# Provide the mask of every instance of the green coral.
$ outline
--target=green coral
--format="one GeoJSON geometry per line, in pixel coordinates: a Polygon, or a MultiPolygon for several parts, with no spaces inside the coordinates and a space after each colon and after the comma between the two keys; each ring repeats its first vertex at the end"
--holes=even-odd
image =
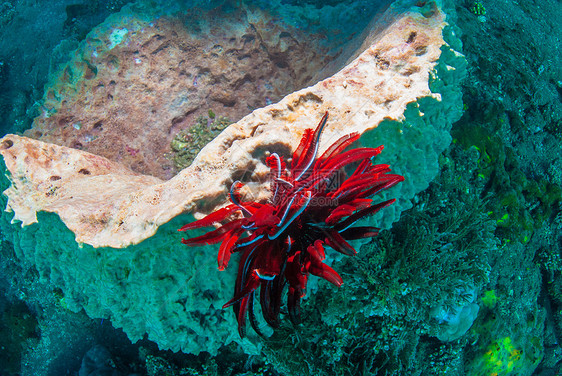
{"type": "Polygon", "coordinates": [[[542,315],[539,311],[534,314],[528,313],[529,318],[523,326],[511,325],[507,332],[502,319],[498,319],[496,315],[488,314],[475,329],[480,338],[468,352],[467,370],[470,375],[483,376],[531,375],[542,359],[543,347],[542,338],[534,334],[542,331],[542,315]]]}
{"type": "Polygon", "coordinates": [[[560,187],[544,178],[530,179],[521,171],[515,152],[492,130],[484,126],[474,125],[463,127],[456,127],[452,133],[455,141],[467,150],[471,150],[479,155],[476,170],[478,176],[486,185],[486,193],[494,194],[494,199],[489,201],[489,215],[498,225],[498,234],[507,242],[515,240],[525,243],[534,231],[555,214],[562,197],[562,191],[560,187]]]}
{"type": "Polygon", "coordinates": [[[522,351],[514,346],[510,337],[505,337],[491,344],[483,356],[483,362],[486,369],[485,374],[507,375],[512,373],[514,369],[518,367],[521,362],[521,357],[522,351]]]}
{"type": "Polygon", "coordinates": [[[483,296],[481,300],[484,306],[488,308],[493,308],[497,304],[498,298],[495,293],[495,290],[491,289],[493,290],[489,290],[485,291],[483,296]]]}
{"type": "Polygon", "coordinates": [[[477,16],[482,16],[486,15],[486,10],[482,2],[483,1],[476,0],[478,1],[473,1],[469,6],[469,8],[470,12],[477,16]]]}
{"type": "Polygon", "coordinates": [[[201,149],[210,142],[221,132],[232,123],[228,118],[221,116],[216,116],[212,110],[208,110],[208,117],[203,116],[199,116],[194,124],[188,128],[181,131],[172,139],[170,146],[172,150],[172,159],[177,170],[181,170],[189,166],[193,161],[201,149]]]}

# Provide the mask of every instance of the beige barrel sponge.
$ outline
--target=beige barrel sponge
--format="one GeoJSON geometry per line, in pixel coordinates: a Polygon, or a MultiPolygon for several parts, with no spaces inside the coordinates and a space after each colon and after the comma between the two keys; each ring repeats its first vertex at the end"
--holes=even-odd
{"type": "Polygon", "coordinates": [[[8,197],[8,209],[15,213],[14,219],[27,225],[36,221],[36,211],[56,212],[68,228],[75,233],[77,242],[89,244],[95,247],[107,246],[120,248],[137,243],[153,235],[159,226],[185,211],[208,211],[226,201],[225,189],[242,174],[250,174],[249,179],[264,182],[256,189],[266,193],[264,157],[266,151],[280,151],[287,155],[296,147],[305,129],[314,127],[327,110],[331,116],[321,141],[321,148],[331,144],[335,139],[352,132],[363,133],[376,127],[385,119],[402,119],[407,104],[422,97],[439,95],[431,92],[428,85],[430,75],[441,53],[440,49],[444,42],[441,31],[445,24],[443,14],[435,8],[428,14],[408,12],[377,34],[368,34],[363,44],[369,45],[359,56],[334,75],[310,87],[291,93],[277,103],[258,109],[231,125],[201,151],[191,166],[166,182],[150,176],[137,174],[114,162],[86,152],[13,135],[6,135],[2,140],[0,151],[3,156],[13,184],[5,193],[8,197]]]}
{"type": "MultiPolygon", "coordinates": [[[[269,193],[268,170],[263,162],[268,152],[276,152],[288,158],[296,147],[305,129],[315,127],[324,113],[329,111],[329,120],[320,140],[320,152],[342,135],[354,132],[363,134],[359,142],[366,146],[386,145],[376,163],[388,163],[407,179],[388,194],[399,199],[375,220],[377,226],[388,227],[410,203],[415,194],[426,187],[438,172],[438,156],[449,144],[451,123],[460,117],[462,103],[459,83],[465,72],[466,62],[458,51],[461,44],[435,1],[396,1],[375,18],[363,32],[348,43],[337,58],[331,60],[314,77],[310,86],[296,90],[275,102],[255,110],[229,126],[201,150],[191,165],[169,179],[144,174],[129,163],[54,143],[10,134],[0,139],[0,150],[8,179],[0,179],[6,210],[0,223],[3,233],[13,244],[17,256],[35,267],[41,279],[48,279],[65,294],[60,303],[74,311],[84,309],[89,316],[108,318],[134,341],[146,335],[163,349],[197,354],[203,350],[215,355],[221,346],[237,342],[246,353],[259,353],[260,340],[252,337],[239,339],[234,314],[220,308],[231,296],[236,273],[233,266],[222,272],[217,271],[216,249],[212,247],[189,248],[182,245],[177,228],[228,203],[227,191],[234,180],[247,182],[244,194],[266,200],[269,193]]],[[[121,34],[108,31],[104,46],[119,42],[121,34]]],[[[46,120],[41,123],[46,136],[56,133],[56,127],[46,120]]],[[[172,102],[178,97],[161,92],[156,97],[172,102]]],[[[115,120],[124,121],[117,111],[115,120]]]]}

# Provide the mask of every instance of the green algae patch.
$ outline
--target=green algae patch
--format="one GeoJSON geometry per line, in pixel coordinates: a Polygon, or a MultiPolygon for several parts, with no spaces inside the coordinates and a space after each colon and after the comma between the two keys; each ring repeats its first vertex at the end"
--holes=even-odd
{"type": "Polygon", "coordinates": [[[474,149],[479,155],[477,167],[477,175],[486,182],[487,192],[494,192],[494,199],[489,201],[489,216],[496,221],[498,226],[498,233],[506,242],[515,241],[526,243],[534,231],[556,214],[556,209],[562,198],[562,188],[541,177],[534,179],[528,178],[521,170],[514,151],[496,134],[483,126],[456,127],[452,133],[454,140],[460,144],[465,150],[474,149]]]}
{"type": "Polygon", "coordinates": [[[208,117],[204,116],[199,116],[195,123],[191,126],[177,133],[172,140],[170,144],[171,150],[171,158],[177,170],[179,171],[189,166],[203,147],[212,141],[212,140],[232,123],[228,118],[221,116],[216,116],[212,110],[208,110],[208,117]]]}

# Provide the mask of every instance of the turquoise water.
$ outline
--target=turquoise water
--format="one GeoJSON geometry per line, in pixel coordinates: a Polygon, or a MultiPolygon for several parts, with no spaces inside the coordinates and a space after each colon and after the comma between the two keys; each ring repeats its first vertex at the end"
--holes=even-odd
{"type": "MultiPolygon", "coordinates": [[[[223,293],[204,283],[176,279],[204,257],[181,244],[175,230],[192,219],[187,215],[178,216],[161,228],[154,238],[123,250],[79,244],[55,213],[38,213],[39,222],[22,228],[7,211],[1,217],[2,245],[0,253],[0,375],[557,375],[562,373],[562,51],[562,6],[558,0],[530,1],[445,0],[437,3],[447,15],[446,41],[467,60],[445,66],[466,76],[459,84],[440,70],[430,85],[447,102],[446,87],[462,92],[462,107],[421,101],[419,106],[436,106],[434,125],[442,138],[418,150],[420,163],[439,162],[433,181],[413,198],[397,222],[359,249],[357,256],[328,257],[345,283],[337,288],[312,275],[301,307],[302,323],[293,325],[283,304],[280,326],[272,331],[256,312],[263,338],[248,330],[248,339],[240,341],[232,309],[221,310],[223,293]],[[165,306],[157,298],[166,291],[183,296],[165,306]],[[438,124],[448,114],[456,118],[450,129],[438,124]]],[[[430,13],[432,1],[233,1],[50,1],[13,0],[0,3],[0,135],[18,134],[102,155],[139,173],[169,179],[190,163],[200,147],[231,123],[259,108],[275,103],[288,94],[334,74],[349,61],[365,32],[383,24],[378,17],[388,10],[413,6],[430,13]],[[170,118],[170,128],[124,126],[122,114],[138,123],[146,116],[127,112],[152,107],[169,111],[186,107],[185,113],[170,118]],[[84,99],[97,88],[83,83],[95,77],[107,79],[106,87],[117,87],[98,107],[84,99]],[[151,64],[157,73],[128,77],[124,61],[137,68],[151,64]],[[147,86],[145,93],[126,89],[147,86]],[[135,55],[135,48],[154,52],[135,55]],[[157,107],[159,97],[169,104],[157,107]]],[[[237,266],[228,267],[218,285],[225,284],[230,297],[237,266]]],[[[206,249],[215,268],[217,246],[206,249]]],[[[1,189],[6,190],[11,182],[2,176],[1,189]]],[[[415,130],[405,132],[416,140],[415,130]]]]}

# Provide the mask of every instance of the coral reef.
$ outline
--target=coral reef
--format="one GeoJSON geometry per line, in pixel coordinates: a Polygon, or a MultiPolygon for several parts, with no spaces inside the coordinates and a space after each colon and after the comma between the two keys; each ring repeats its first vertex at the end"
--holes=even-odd
{"type": "Polygon", "coordinates": [[[544,177],[532,179],[527,177],[522,170],[514,150],[501,140],[497,133],[505,119],[500,117],[495,120],[490,119],[485,126],[473,123],[471,127],[458,127],[451,133],[464,148],[470,148],[479,156],[476,168],[481,179],[488,181],[488,190],[495,192],[496,198],[498,198],[489,204],[490,216],[497,222],[502,237],[507,242],[515,240],[526,243],[534,231],[555,214],[562,199],[562,189],[559,185],[550,182],[544,177]]]}
{"type": "Polygon", "coordinates": [[[275,362],[282,373],[295,374],[307,358],[307,368],[299,373],[307,375],[320,374],[410,374],[414,375],[435,374],[447,369],[450,374],[463,375],[463,347],[474,339],[472,329],[476,324],[473,304],[480,306],[480,291],[490,281],[491,258],[498,246],[494,233],[496,223],[487,217],[484,209],[485,201],[478,196],[483,186],[476,190],[466,189],[474,185],[475,177],[464,163],[475,163],[475,157],[456,147],[441,160],[444,168],[440,175],[419,198],[416,203],[390,231],[383,232],[370,243],[363,246],[355,258],[346,258],[338,263],[346,284],[344,290],[323,287],[306,301],[303,309],[312,309],[317,303],[330,308],[319,315],[311,315],[298,333],[285,326],[268,341],[263,350],[275,362]],[[462,307],[469,307],[466,314],[461,313],[462,307]],[[429,355],[434,363],[426,361],[429,355]]]}
{"type": "MultiPolygon", "coordinates": [[[[154,236],[122,250],[80,244],[55,213],[86,212],[97,214],[91,207],[117,207],[108,218],[130,207],[131,200],[122,205],[92,199],[44,201],[61,191],[46,178],[26,180],[34,157],[67,156],[74,172],[86,167],[78,161],[91,160],[89,155],[13,138],[27,154],[15,154],[19,168],[13,169],[11,199],[18,217],[39,221],[21,228],[10,212],[1,216],[2,250],[0,265],[11,262],[24,270],[2,269],[1,278],[12,278],[8,286],[27,285],[14,292],[12,312],[36,316],[41,338],[32,330],[21,330],[25,352],[21,354],[23,376],[76,373],[87,350],[95,345],[88,340],[95,327],[124,335],[110,326],[122,327],[131,339],[151,338],[163,348],[181,349],[198,355],[159,351],[151,340],[142,340],[131,350],[102,338],[118,371],[154,375],[346,375],[369,374],[404,375],[557,375],[562,371],[562,230],[560,134],[560,52],[559,43],[561,6],[554,0],[543,0],[539,8],[534,2],[492,2],[470,0],[455,2],[457,17],[449,6],[443,36],[447,42],[429,76],[429,87],[442,101],[426,97],[409,104],[399,121],[385,120],[359,140],[369,146],[387,145],[380,157],[408,178],[394,195],[408,197],[425,188],[436,173],[441,172],[424,193],[398,201],[396,211],[375,220],[387,226],[407,207],[391,231],[384,231],[376,241],[363,246],[356,257],[333,260],[346,283],[336,290],[328,283],[308,281],[309,294],[301,303],[304,323],[295,328],[286,321],[266,340],[242,343],[232,336],[233,314],[217,309],[232,294],[220,292],[232,284],[234,276],[216,272],[216,249],[186,250],[179,246],[176,227],[194,218],[190,215],[168,216],[169,207],[157,213],[169,224],[143,219],[132,226],[145,235],[159,228],[154,236]],[[460,51],[459,38],[463,41],[470,79],[464,82],[464,109],[460,105],[457,87],[465,67],[455,50],[460,51]],[[463,110],[463,116],[449,135],[449,122],[463,110]],[[72,314],[71,309],[106,319],[88,320],[84,313],[72,314]],[[444,156],[437,155],[453,140],[444,156]],[[28,309],[16,302],[25,299],[28,309]]],[[[280,120],[264,119],[280,128],[283,141],[273,140],[247,150],[255,163],[236,163],[242,152],[227,161],[236,164],[216,186],[224,190],[209,199],[195,200],[191,208],[198,218],[226,202],[226,188],[236,178],[245,181],[248,194],[262,194],[265,168],[260,163],[269,147],[289,157],[302,131],[320,119],[306,119],[287,134],[282,128],[298,118],[286,117],[280,120]]],[[[343,1],[322,7],[318,0],[255,1],[274,9],[292,26],[322,31],[322,20],[330,20],[339,28],[324,39],[345,38],[351,26],[364,21],[348,15],[373,1],[343,1]]],[[[214,164],[213,152],[228,157],[228,149],[244,145],[244,139],[259,136],[265,125],[253,129],[250,123],[238,122],[249,131],[222,136],[223,144],[200,157],[214,164]]],[[[363,36],[352,41],[321,73],[336,72],[373,44],[363,36]]],[[[126,178],[145,180],[129,170],[122,181],[94,166],[101,175],[63,175],[76,184],[75,192],[99,181],[127,186],[126,178]]],[[[425,16],[433,12],[432,2],[413,2],[425,16]]],[[[8,77],[14,68],[12,59],[4,59],[2,77],[8,77]]],[[[351,102],[349,113],[361,112],[363,101],[351,102]]],[[[322,110],[303,96],[295,96],[314,111],[322,110]]],[[[123,195],[138,199],[136,187],[123,195]]],[[[333,97],[346,104],[345,91],[333,97]]],[[[176,135],[188,134],[192,121],[176,135]]],[[[227,2],[211,0],[208,9],[227,2]]],[[[8,188],[10,181],[1,179],[1,189],[8,188]]],[[[120,32],[116,32],[111,40],[119,42],[120,32]]],[[[392,75],[385,76],[393,84],[398,80],[392,75]]],[[[17,342],[10,353],[17,356],[17,342]]],[[[13,156],[5,151],[5,163],[13,156]]],[[[392,7],[409,3],[399,0],[392,7]]],[[[371,25],[366,35],[379,27],[371,25]]],[[[110,231],[105,236],[122,236],[110,231]]]]}
{"type": "MultiPolygon", "coordinates": [[[[295,149],[305,130],[318,123],[319,115],[329,110],[332,121],[324,131],[319,150],[321,154],[335,139],[356,131],[365,146],[386,145],[380,162],[397,161],[395,171],[405,176],[407,183],[390,193],[399,198],[391,210],[384,212],[380,226],[388,228],[411,203],[416,192],[425,188],[438,172],[438,155],[450,142],[449,128],[461,111],[459,85],[464,73],[464,57],[454,50],[460,47],[452,28],[444,23],[444,15],[433,1],[422,3],[403,1],[391,7],[350,43],[355,48],[340,56],[337,72],[307,88],[293,92],[277,102],[256,110],[230,126],[202,149],[191,165],[166,182],[155,177],[139,174],[113,160],[79,150],[12,135],[2,138],[0,147],[9,180],[1,180],[6,194],[2,199],[13,213],[3,215],[2,228],[19,258],[35,264],[40,278],[60,287],[64,305],[74,312],[84,309],[90,317],[110,318],[114,326],[122,328],[133,342],[147,335],[162,348],[197,354],[204,350],[213,355],[234,340],[246,354],[257,354],[264,344],[252,337],[241,340],[232,331],[235,321],[231,314],[220,309],[220,304],[230,298],[228,287],[234,283],[234,276],[216,271],[213,250],[208,247],[179,251],[176,228],[223,205],[226,200],[225,188],[235,180],[244,181],[259,201],[268,196],[267,166],[263,163],[265,152],[270,150],[286,157],[295,149]]],[[[137,19],[119,27],[106,27],[99,54],[109,63],[111,52],[126,48],[136,27],[141,24],[153,32],[156,25],[172,25],[164,16],[159,23],[148,25],[137,19]]],[[[66,83],[89,76],[93,82],[100,75],[82,61],[76,75],[67,69],[66,83]]],[[[93,120],[87,123],[71,122],[70,134],[86,135],[96,129],[105,132],[108,123],[96,128],[93,120]]],[[[117,81],[135,62],[133,57],[128,66],[113,64],[117,81]]],[[[45,137],[60,131],[45,119],[45,137]]],[[[145,150],[136,144],[127,146],[138,156],[145,150]]],[[[223,106],[205,106],[230,117],[223,106]]],[[[167,148],[174,134],[163,131],[167,148]]],[[[459,290],[452,289],[452,298],[460,301],[459,290]]],[[[54,91],[50,104],[59,105],[54,91]]],[[[81,105],[89,109],[97,103],[85,102],[81,105]]],[[[72,84],[63,84],[64,89],[72,93],[72,84]]],[[[127,118],[127,124],[137,124],[134,118],[127,118]]],[[[153,114],[139,120],[156,119],[153,114]]],[[[168,107],[174,118],[179,113],[168,107]]],[[[65,112],[59,109],[52,117],[65,112]]]]}

